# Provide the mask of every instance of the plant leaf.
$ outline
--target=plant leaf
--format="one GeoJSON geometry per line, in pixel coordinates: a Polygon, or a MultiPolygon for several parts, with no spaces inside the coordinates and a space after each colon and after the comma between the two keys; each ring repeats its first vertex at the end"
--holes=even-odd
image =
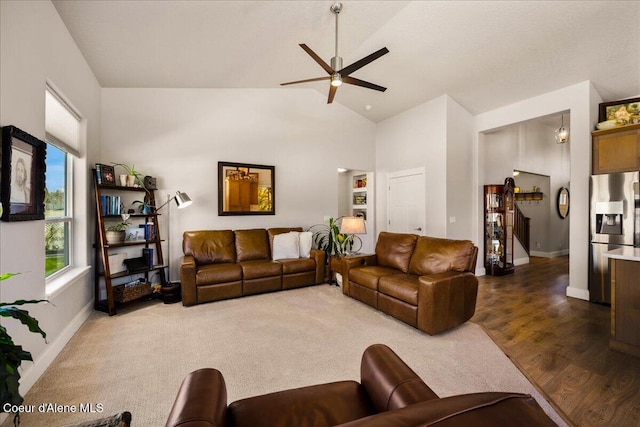
{"type": "Polygon", "coordinates": [[[0,273],[0,281],[8,279],[21,273],[0,273]]]}
{"type": "Polygon", "coordinates": [[[5,317],[10,317],[14,318],[18,320],[23,324],[27,326],[31,332],[38,333],[44,338],[46,343],[46,333],[41,329],[37,320],[31,316],[28,311],[9,306],[5,306],[0,309],[0,316],[5,317]]]}

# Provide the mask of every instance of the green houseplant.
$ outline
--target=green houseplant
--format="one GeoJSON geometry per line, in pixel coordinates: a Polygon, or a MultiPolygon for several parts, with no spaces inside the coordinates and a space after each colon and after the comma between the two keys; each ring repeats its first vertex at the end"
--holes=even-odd
{"type": "MultiPolygon", "coordinates": [[[[24,360],[33,361],[31,353],[27,351],[23,350],[22,346],[15,344],[12,338],[7,332],[6,328],[0,324],[0,391],[2,410],[4,413],[6,404],[13,406],[17,406],[23,404],[23,398],[20,394],[19,389],[20,374],[18,369],[24,360]]],[[[17,300],[10,303],[0,302],[0,316],[17,319],[23,324],[28,327],[29,331],[40,334],[46,342],[46,334],[40,327],[37,320],[30,315],[28,311],[19,307],[29,304],[37,304],[43,302],[49,302],[46,300],[17,300]]],[[[5,273],[0,275],[0,281],[6,280],[18,274],[16,273],[5,273]]],[[[19,412],[17,412],[14,418],[14,426],[19,422],[19,412]]]]}
{"type": "Polygon", "coordinates": [[[340,233],[340,226],[342,217],[335,219],[330,217],[327,224],[315,224],[308,229],[313,233],[313,240],[314,244],[317,248],[326,252],[327,256],[327,263],[330,256],[339,258],[353,250],[354,243],[357,241],[361,244],[363,244],[358,236],[350,236],[346,234],[340,233]]]}
{"type": "Polygon", "coordinates": [[[131,224],[127,221],[131,215],[127,214],[121,214],[122,221],[115,224],[111,225],[106,229],[105,233],[106,233],[105,237],[108,243],[120,243],[124,241],[127,227],[131,224]]]}
{"type": "Polygon", "coordinates": [[[135,169],[135,165],[129,166],[125,164],[121,163],[111,163],[115,166],[121,166],[125,171],[128,178],[127,186],[134,187],[136,184],[143,185],[142,174],[135,169]]]}

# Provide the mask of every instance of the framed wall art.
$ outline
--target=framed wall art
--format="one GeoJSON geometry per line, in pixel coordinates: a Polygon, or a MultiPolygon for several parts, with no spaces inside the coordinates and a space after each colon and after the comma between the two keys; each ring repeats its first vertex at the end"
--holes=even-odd
{"type": "Polygon", "coordinates": [[[2,214],[0,219],[4,221],[15,221],[40,220],[44,219],[45,171],[46,143],[14,126],[4,126],[1,131],[2,139],[0,146],[0,202],[2,206],[2,214]]]}
{"type": "Polygon", "coordinates": [[[225,162],[218,162],[218,212],[219,216],[238,215],[275,215],[275,166],[225,162]]]}
{"type": "Polygon", "coordinates": [[[631,98],[628,99],[603,103],[599,103],[599,122],[610,120],[616,120],[620,125],[631,124],[635,124],[640,123],[640,98],[631,98]]]}

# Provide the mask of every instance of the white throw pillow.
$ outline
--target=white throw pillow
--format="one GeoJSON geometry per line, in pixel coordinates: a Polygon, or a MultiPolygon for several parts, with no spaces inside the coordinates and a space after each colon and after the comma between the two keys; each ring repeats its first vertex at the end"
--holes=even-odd
{"type": "Polygon", "coordinates": [[[273,260],[284,259],[299,258],[299,249],[298,236],[291,233],[283,233],[274,236],[273,243],[273,260]]]}
{"type": "Polygon", "coordinates": [[[299,254],[300,258],[310,258],[310,251],[312,247],[312,240],[313,232],[300,232],[296,234],[298,234],[299,244],[299,254]]]}

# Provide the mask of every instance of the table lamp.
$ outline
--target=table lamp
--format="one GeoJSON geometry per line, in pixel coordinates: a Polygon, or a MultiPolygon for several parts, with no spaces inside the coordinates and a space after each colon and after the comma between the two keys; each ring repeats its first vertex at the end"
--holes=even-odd
{"type": "Polygon", "coordinates": [[[343,217],[341,221],[340,232],[342,234],[347,234],[347,241],[345,246],[349,248],[347,255],[355,255],[359,252],[352,250],[354,242],[354,234],[366,234],[365,222],[363,217],[343,217]]]}

